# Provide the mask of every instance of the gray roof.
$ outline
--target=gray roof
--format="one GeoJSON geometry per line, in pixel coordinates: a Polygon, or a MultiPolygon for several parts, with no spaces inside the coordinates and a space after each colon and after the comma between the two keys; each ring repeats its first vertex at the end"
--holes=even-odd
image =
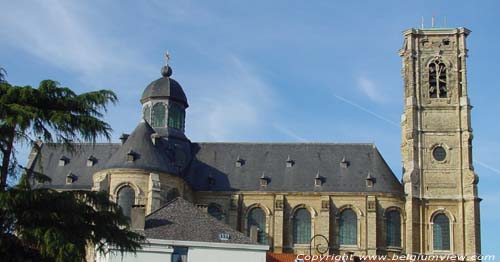
{"type": "Polygon", "coordinates": [[[188,171],[186,179],[196,191],[261,191],[306,192],[315,191],[322,192],[379,192],[403,194],[403,187],[386,163],[374,145],[370,144],[301,143],[194,143],[192,150],[195,154],[195,158],[188,171]],[[368,187],[366,181],[369,174],[376,181],[372,187],[368,187]],[[320,186],[315,186],[315,178],[318,174],[322,182],[320,186]],[[261,186],[260,182],[262,178],[267,181],[267,186],[261,186]],[[291,167],[287,167],[287,159],[292,161],[291,167]],[[343,159],[347,163],[345,168],[341,163],[343,159]],[[238,168],[237,160],[242,162],[238,168]]]}
{"type": "Polygon", "coordinates": [[[162,139],[157,139],[156,144],[153,144],[151,136],[155,134],[155,130],[145,121],[141,121],[122,146],[112,156],[106,164],[104,168],[108,169],[115,168],[122,168],[141,169],[151,171],[156,171],[174,174],[178,172],[178,171],[173,162],[173,157],[170,153],[167,143],[162,139]],[[127,158],[129,153],[133,153],[136,159],[133,161],[128,161],[127,158]]]}
{"type": "Polygon", "coordinates": [[[214,242],[238,244],[258,244],[240,232],[233,229],[229,226],[211,216],[207,213],[200,210],[184,199],[179,197],[171,201],[161,208],[147,216],[146,220],[144,233],[147,238],[184,241],[214,242]],[[221,240],[219,236],[221,233],[229,234],[229,240],[221,240]]]}
{"type": "MultiPolygon", "coordinates": [[[[181,86],[178,82],[171,78],[169,74],[164,74],[164,76],[150,83],[146,88],[143,93],[141,98],[141,102],[145,102],[152,98],[168,98],[176,101],[188,107],[187,99],[185,94],[181,86]]],[[[169,66],[170,74],[172,69],[169,66]]]]}
{"type": "Polygon", "coordinates": [[[58,143],[44,143],[42,147],[37,159],[34,164],[34,171],[45,174],[50,177],[52,181],[44,186],[56,189],[91,189],[92,185],[92,174],[103,169],[105,164],[112,155],[120,148],[120,144],[103,143],[91,144],[84,143],[80,144],[75,144],[70,148],[58,143]],[[66,184],[66,178],[70,173],[76,176],[76,180],[70,184],[66,184]],[[87,166],[87,160],[91,155],[95,161],[93,166],[87,166]],[[59,160],[64,156],[68,162],[63,166],[59,166],[59,160]]]}

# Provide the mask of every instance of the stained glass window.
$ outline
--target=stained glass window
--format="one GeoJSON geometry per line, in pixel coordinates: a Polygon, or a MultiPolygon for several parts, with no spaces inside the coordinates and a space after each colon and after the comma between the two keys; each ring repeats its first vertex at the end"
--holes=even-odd
{"type": "Polygon", "coordinates": [[[340,228],[340,245],[356,245],[357,243],[357,217],[354,211],[350,209],[346,209],[341,213],[340,218],[339,224],[340,228]]]}
{"type": "Polygon", "coordinates": [[[153,106],[152,111],[152,117],[151,126],[154,127],[165,127],[165,105],[162,103],[157,103],[153,106]]]}
{"type": "Polygon", "coordinates": [[[386,214],[386,242],[387,246],[400,247],[401,245],[401,219],[400,212],[395,210],[391,211],[386,214]]]}
{"type": "Polygon", "coordinates": [[[259,243],[264,244],[268,243],[267,242],[266,229],[266,219],[264,211],[260,208],[253,208],[249,213],[247,219],[247,235],[251,237],[254,233],[256,238],[255,240],[259,243]]]}
{"type": "Polygon", "coordinates": [[[171,104],[169,108],[168,117],[168,126],[175,129],[181,130],[183,126],[184,117],[184,113],[182,109],[179,105],[175,104],[171,104]]]}
{"type": "Polygon", "coordinates": [[[296,211],[294,216],[293,219],[293,243],[296,244],[307,244],[310,242],[311,236],[311,217],[310,212],[306,210],[308,209],[302,208],[301,208],[296,211]]]}
{"type": "Polygon", "coordinates": [[[450,250],[450,226],[448,217],[444,214],[439,214],[434,217],[433,222],[433,244],[434,250],[450,250]]]}
{"type": "Polygon", "coordinates": [[[135,204],[135,193],[133,189],[129,186],[125,186],[119,190],[118,195],[117,203],[121,208],[124,214],[125,215],[130,218],[132,206],[135,204]]]}

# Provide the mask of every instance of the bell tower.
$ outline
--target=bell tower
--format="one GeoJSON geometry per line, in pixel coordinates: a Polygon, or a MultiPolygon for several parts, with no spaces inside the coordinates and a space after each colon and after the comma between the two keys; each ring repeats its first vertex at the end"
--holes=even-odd
{"type": "Polygon", "coordinates": [[[411,29],[404,31],[404,44],[400,52],[403,62],[402,74],[404,85],[404,112],[401,119],[402,131],[401,149],[403,165],[403,180],[406,196],[406,252],[412,254],[453,254],[471,256],[480,253],[479,199],[477,189],[478,177],[474,172],[472,158],[472,148],[471,107],[467,90],[466,66],[467,54],[466,39],[470,32],[467,28],[429,28],[427,29],[411,29]]]}

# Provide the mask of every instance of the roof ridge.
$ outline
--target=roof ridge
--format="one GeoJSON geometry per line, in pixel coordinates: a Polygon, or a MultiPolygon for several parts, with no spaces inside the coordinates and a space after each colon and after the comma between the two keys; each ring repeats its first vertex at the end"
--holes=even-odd
{"type": "Polygon", "coordinates": [[[194,141],[191,143],[200,144],[240,144],[245,145],[256,144],[260,144],[281,145],[348,145],[367,146],[373,146],[376,144],[374,143],[366,143],[362,142],[348,143],[325,142],[206,142],[194,141]]]}

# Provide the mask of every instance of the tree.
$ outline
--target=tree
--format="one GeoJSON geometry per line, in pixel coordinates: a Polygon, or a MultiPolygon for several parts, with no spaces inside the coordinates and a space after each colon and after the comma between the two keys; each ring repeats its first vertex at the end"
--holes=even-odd
{"type": "Polygon", "coordinates": [[[112,245],[121,252],[136,252],[145,237],[128,229],[128,218],[124,216],[119,206],[112,202],[106,192],[74,191],[59,192],[44,188],[31,188],[29,181],[33,179],[40,180],[49,180],[47,176],[22,167],[24,174],[16,187],[7,186],[7,178],[12,175],[18,166],[14,152],[16,143],[29,143],[35,151],[40,149],[35,140],[42,138],[46,141],[62,142],[71,148],[72,141],[80,140],[94,143],[98,137],[103,137],[110,140],[111,127],[101,119],[109,103],[116,103],[117,97],[112,91],[106,90],[77,94],[68,88],[59,86],[57,82],[49,80],[42,81],[37,89],[27,86],[13,86],[4,80],[4,71],[0,71],[2,79],[0,83],[0,151],[2,159],[0,170],[0,257],[14,261],[28,257],[40,261],[82,261],[85,257],[85,250],[88,245],[96,246],[98,252],[105,252],[104,244],[112,245]]]}

